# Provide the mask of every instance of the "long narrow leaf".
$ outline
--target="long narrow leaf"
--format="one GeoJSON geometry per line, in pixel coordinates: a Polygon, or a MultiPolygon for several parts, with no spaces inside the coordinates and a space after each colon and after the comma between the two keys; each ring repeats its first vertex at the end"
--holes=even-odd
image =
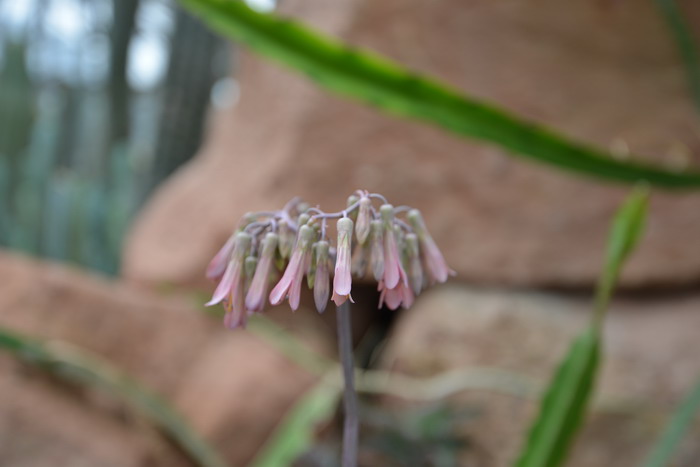
{"type": "Polygon", "coordinates": [[[341,391],[340,385],[321,380],[317,386],[304,395],[290,411],[273,434],[269,441],[265,444],[252,464],[255,467],[275,467],[291,465],[297,457],[305,452],[310,446],[313,441],[314,432],[318,424],[323,422],[331,417],[340,397],[341,391]]]}
{"type": "Polygon", "coordinates": [[[556,467],[562,464],[583,421],[595,381],[601,353],[600,331],[604,314],[621,268],[639,241],[644,225],[649,194],[646,186],[638,186],[627,199],[615,216],[609,237],[605,266],[596,296],[596,307],[590,327],[574,341],[551,382],[542,401],[539,414],[531,428],[526,444],[517,463],[517,467],[556,467]]]}
{"type": "Polygon", "coordinates": [[[320,85],[334,92],[360,100],[393,114],[426,121],[464,136],[494,143],[516,154],[565,169],[607,179],[629,182],[645,180],[652,184],[669,188],[700,187],[700,172],[672,172],[648,165],[615,160],[603,151],[571,141],[547,129],[511,115],[495,107],[465,96],[436,80],[419,76],[376,54],[352,48],[298,23],[269,14],[255,12],[239,0],[180,0],[183,4],[216,30],[247,45],[259,53],[306,74],[320,85]]]}
{"type": "Polygon", "coordinates": [[[686,397],[678,407],[669,421],[664,431],[652,450],[650,455],[643,467],[661,467],[670,466],[674,453],[697,414],[700,409],[700,379],[686,397]]]}
{"type": "Polygon", "coordinates": [[[107,390],[114,395],[123,399],[144,416],[156,425],[174,441],[201,467],[225,467],[226,464],[216,451],[194,432],[183,418],[162,399],[141,386],[137,382],[113,368],[105,362],[74,347],[67,344],[55,343],[44,343],[4,329],[0,328],[0,347],[27,361],[45,368],[62,378],[83,384],[99,387],[107,390]]]}
{"type": "Polygon", "coordinates": [[[638,185],[617,212],[609,235],[604,268],[597,287],[594,320],[597,327],[602,324],[603,315],[607,309],[610,298],[620,272],[624,263],[636,246],[644,230],[648,205],[649,191],[645,185],[638,185]]]}
{"type": "Polygon", "coordinates": [[[583,420],[588,401],[592,390],[600,357],[600,345],[598,333],[594,329],[589,329],[575,340],[563,362],[558,369],[542,401],[539,416],[531,429],[526,447],[517,463],[517,467],[556,467],[564,460],[576,433],[583,420]]]}

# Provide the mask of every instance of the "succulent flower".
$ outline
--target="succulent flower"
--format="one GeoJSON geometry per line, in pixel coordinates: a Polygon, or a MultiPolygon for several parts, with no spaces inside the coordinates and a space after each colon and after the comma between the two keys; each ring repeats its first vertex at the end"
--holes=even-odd
{"type": "Polygon", "coordinates": [[[245,325],[248,314],[264,311],[266,298],[274,306],[288,298],[291,309],[296,310],[300,306],[302,284],[306,276],[307,286],[312,289],[317,312],[325,311],[330,298],[338,306],[351,299],[353,274],[358,278],[370,277],[377,281],[379,294],[379,307],[385,306],[391,309],[408,308],[426,285],[445,281],[452,272],[428,231],[419,211],[405,206],[394,207],[381,195],[359,190],[349,197],[344,210],[328,213],[294,198],[279,211],[247,213],[239,223],[239,227],[209,263],[205,275],[220,282],[207,306],[223,303],[226,311],[225,324],[232,328],[245,325]],[[337,241],[332,245],[327,232],[328,221],[336,219],[337,241]],[[268,289],[278,271],[283,271],[280,279],[268,294],[268,289]],[[335,261],[331,277],[331,261],[335,261]]]}
{"type": "Polygon", "coordinates": [[[300,228],[296,244],[292,252],[291,258],[281,279],[271,292],[269,298],[271,304],[276,305],[280,303],[287,297],[289,298],[289,304],[293,311],[299,307],[301,286],[307,267],[307,262],[311,244],[314,234],[313,228],[303,224],[300,228]]]}
{"type": "Polygon", "coordinates": [[[262,311],[264,307],[270,280],[270,276],[276,248],[278,247],[279,236],[272,232],[268,232],[263,239],[260,258],[256,267],[245,301],[246,309],[250,312],[262,311]]]}
{"type": "Polygon", "coordinates": [[[353,221],[349,218],[345,217],[338,220],[337,225],[338,236],[335,271],[333,285],[333,294],[331,299],[338,306],[345,302],[350,296],[352,284],[351,266],[353,221]]]}

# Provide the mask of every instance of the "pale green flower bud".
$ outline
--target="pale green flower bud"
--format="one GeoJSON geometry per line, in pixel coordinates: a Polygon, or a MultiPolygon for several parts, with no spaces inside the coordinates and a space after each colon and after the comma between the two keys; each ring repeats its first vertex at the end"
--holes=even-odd
{"type": "Polygon", "coordinates": [[[357,220],[355,230],[358,242],[363,245],[365,244],[369,236],[370,231],[371,211],[371,201],[369,197],[364,197],[358,202],[360,203],[358,211],[357,220]]]}
{"type": "Polygon", "coordinates": [[[383,224],[381,220],[372,220],[370,224],[370,266],[372,270],[373,276],[376,281],[380,281],[383,277],[384,271],[383,231],[383,224]]]}

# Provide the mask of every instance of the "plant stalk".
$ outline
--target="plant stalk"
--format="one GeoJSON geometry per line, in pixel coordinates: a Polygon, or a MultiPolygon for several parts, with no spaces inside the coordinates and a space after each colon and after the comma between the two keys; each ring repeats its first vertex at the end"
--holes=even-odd
{"type": "Polygon", "coordinates": [[[344,422],[342,456],[342,467],[357,467],[357,459],[359,427],[358,412],[358,403],[354,385],[354,365],[350,311],[350,302],[346,302],[337,307],[337,326],[339,353],[343,371],[344,389],[344,422]]]}

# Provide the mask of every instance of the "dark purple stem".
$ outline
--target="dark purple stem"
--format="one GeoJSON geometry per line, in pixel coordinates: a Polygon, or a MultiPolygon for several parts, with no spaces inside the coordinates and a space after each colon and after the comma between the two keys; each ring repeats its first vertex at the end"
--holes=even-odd
{"type": "Polygon", "coordinates": [[[354,386],[354,370],[352,332],[349,301],[346,302],[337,307],[337,326],[339,353],[343,371],[344,387],[344,423],[342,457],[342,467],[357,467],[357,459],[359,428],[357,395],[354,386]]]}

